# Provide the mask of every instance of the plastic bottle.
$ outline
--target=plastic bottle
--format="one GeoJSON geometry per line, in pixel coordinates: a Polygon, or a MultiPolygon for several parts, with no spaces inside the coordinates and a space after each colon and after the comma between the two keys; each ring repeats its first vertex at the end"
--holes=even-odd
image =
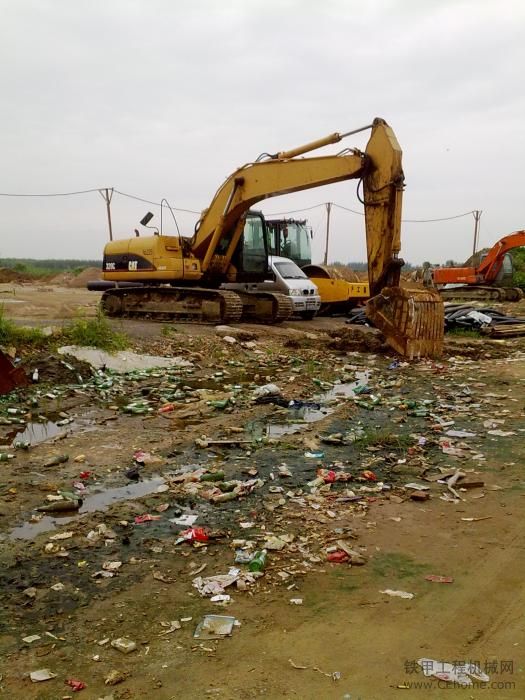
{"type": "Polygon", "coordinates": [[[4,461],[8,461],[10,459],[14,458],[15,455],[7,453],[0,453],[0,462],[4,461]]]}
{"type": "Polygon", "coordinates": [[[248,566],[250,572],[258,572],[263,571],[266,565],[267,561],[267,549],[256,551],[248,566]]]}

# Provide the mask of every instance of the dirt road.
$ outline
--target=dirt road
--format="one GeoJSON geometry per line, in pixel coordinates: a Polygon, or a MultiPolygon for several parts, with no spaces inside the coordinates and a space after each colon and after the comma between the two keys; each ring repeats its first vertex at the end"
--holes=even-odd
{"type": "MultiPolygon", "coordinates": [[[[231,345],[216,335],[213,328],[126,323],[137,349],[186,360],[188,366],[121,377],[107,373],[90,377],[90,369],[70,358],[31,357],[29,367],[40,366],[40,383],[0,403],[0,443],[16,457],[1,463],[1,581],[4,605],[0,615],[1,691],[6,698],[49,700],[73,695],[68,678],[87,683],[79,698],[144,698],[321,698],[375,700],[407,698],[521,698],[525,694],[523,617],[525,568],[523,553],[525,356],[522,342],[457,341],[449,344],[444,362],[392,365],[393,356],[358,352],[339,321],[320,319],[316,325],[296,323],[274,330],[252,326],[232,331],[239,341],[231,345]],[[227,573],[235,564],[236,549],[252,552],[272,542],[272,536],[281,536],[282,549],[270,549],[264,575],[240,589],[235,582],[224,590],[232,602],[215,604],[192,585],[195,578],[227,573]],[[423,674],[418,658],[452,663],[475,662],[490,679],[459,688],[423,674]],[[192,636],[205,614],[232,615],[239,621],[228,638],[203,641],[192,636]],[[84,497],[80,511],[61,518],[34,510],[58,492],[75,490],[84,497]],[[203,474],[224,471],[225,493],[231,484],[262,480],[235,500],[214,502],[218,491],[198,480],[199,468],[203,474]],[[198,515],[195,526],[208,527],[220,537],[203,544],[175,543],[184,527],[169,521],[182,515],[198,515]],[[340,540],[367,560],[362,566],[326,561],[340,540]],[[254,388],[271,382],[280,386],[284,402],[255,403],[252,399],[254,388]],[[465,473],[452,492],[434,479],[441,469],[465,473]],[[133,639],[138,648],[126,656],[110,645],[119,636],[133,639]],[[138,471],[138,482],[126,476],[139,449],[148,453],[138,471]],[[26,674],[46,667],[57,677],[33,684],[26,674]],[[428,487],[429,500],[411,500],[410,482],[428,487]],[[429,575],[452,577],[451,584],[426,580],[429,575]],[[412,599],[389,596],[387,589],[413,594],[412,599]],[[68,455],[67,462],[45,466],[56,455],[68,455]],[[235,444],[206,444],[206,440],[246,440],[235,444]],[[311,485],[319,468],[327,470],[319,485],[311,485]],[[33,444],[26,450],[11,447],[25,438],[33,444]],[[147,409],[146,413],[128,413],[130,404],[147,409]],[[286,407],[291,399],[308,403],[300,408],[286,407]],[[121,683],[105,685],[114,670],[121,683]],[[157,409],[170,402],[175,408],[163,414],[157,409]]],[[[35,302],[32,318],[61,318],[63,310],[35,302]]],[[[72,315],[81,298],[67,297],[72,315]]]]}

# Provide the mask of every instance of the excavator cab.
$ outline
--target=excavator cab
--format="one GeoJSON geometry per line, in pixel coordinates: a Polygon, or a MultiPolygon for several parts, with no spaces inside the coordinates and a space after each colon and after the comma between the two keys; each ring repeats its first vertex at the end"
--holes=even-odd
{"type": "Polygon", "coordinates": [[[244,224],[243,235],[238,244],[232,260],[236,268],[236,282],[261,282],[268,277],[269,262],[268,243],[265,222],[262,214],[255,212],[248,212],[244,224]]]}

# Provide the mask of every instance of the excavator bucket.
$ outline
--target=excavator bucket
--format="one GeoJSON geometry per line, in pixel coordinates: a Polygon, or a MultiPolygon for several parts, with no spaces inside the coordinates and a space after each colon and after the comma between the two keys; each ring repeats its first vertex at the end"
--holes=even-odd
{"type": "Polygon", "coordinates": [[[400,354],[410,359],[426,357],[431,358],[439,358],[443,353],[444,330],[444,305],[440,296],[436,291],[413,288],[385,287],[378,296],[371,298],[366,305],[366,315],[378,329],[382,331],[389,345],[400,354]]]}
{"type": "Polygon", "coordinates": [[[23,369],[14,367],[8,357],[0,350],[0,395],[6,394],[18,387],[27,386],[29,382],[23,369]]]}

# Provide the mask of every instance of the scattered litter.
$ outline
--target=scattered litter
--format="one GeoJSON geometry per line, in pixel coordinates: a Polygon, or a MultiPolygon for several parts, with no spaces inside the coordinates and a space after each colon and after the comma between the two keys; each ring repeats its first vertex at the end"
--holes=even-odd
{"type": "Polygon", "coordinates": [[[386,594],[392,597],[399,597],[405,599],[410,599],[414,598],[414,594],[412,593],[407,592],[399,590],[386,589],[379,592],[385,594],[386,594]]]}
{"type": "Polygon", "coordinates": [[[227,594],[218,594],[210,598],[210,602],[221,604],[223,604],[231,602],[231,596],[227,594]]]}
{"type": "Polygon", "coordinates": [[[279,551],[283,549],[286,545],[287,541],[283,538],[275,536],[272,536],[265,540],[264,545],[265,549],[270,550],[279,551]]]}
{"type": "Polygon", "coordinates": [[[276,397],[281,395],[281,390],[277,385],[273,384],[265,384],[267,385],[260,386],[255,389],[252,395],[252,399],[256,400],[268,397],[276,397]]]}
{"type": "Polygon", "coordinates": [[[142,524],[154,521],[160,520],[162,516],[158,515],[144,514],[139,516],[135,516],[134,520],[135,524],[142,524]]]}
{"type": "Polygon", "coordinates": [[[68,679],[64,682],[72,688],[74,692],[77,692],[86,688],[86,684],[82,681],[73,679],[68,679]]]}
{"type": "Polygon", "coordinates": [[[34,635],[30,635],[23,638],[22,639],[24,642],[29,644],[35,641],[37,641],[41,639],[42,638],[38,635],[36,634],[34,635]]]}
{"type": "Polygon", "coordinates": [[[291,598],[289,602],[294,605],[302,605],[303,603],[303,599],[301,598],[291,598]]]}
{"type": "Polygon", "coordinates": [[[235,617],[214,615],[206,615],[200,623],[198,624],[194,634],[194,638],[206,640],[216,639],[220,639],[231,635],[234,626],[237,621],[235,617]]]}
{"type": "Polygon", "coordinates": [[[192,514],[185,514],[168,520],[169,522],[180,526],[191,527],[195,523],[198,518],[198,515],[192,514]]]}
{"type": "Polygon", "coordinates": [[[293,668],[300,670],[313,670],[327,677],[332,679],[334,681],[338,681],[341,677],[341,673],[336,671],[336,672],[329,673],[322,671],[319,667],[315,666],[308,666],[295,664],[293,660],[289,659],[288,661],[293,668]]]}
{"type": "Polygon", "coordinates": [[[492,518],[492,516],[485,516],[483,517],[467,517],[461,518],[462,521],[469,522],[474,522],[486,520],[492,518]]]}
{"type": "Polygon", "coordinates": [[[164,583],[172,583],[176,580],[175,579],[167,576],[158,571],[154,571],[153,574],[153,578],[160,581],[164,583]]]}
{"type": "Polygon", "coordinates": [[[49,537],[49,540],[53,541],[57,541],[61,540],[70,539],[75,534],[71,531],[67,531],[69,532],[64,532],[58,533],[49,537]]]}
{"type": "Polygon", "coordinates": [[[127,654],[135,650],[136,650],[137,646],[135,642],[127,638],[121,637],[123,638],[118,638],[111,641],[111,646],[123,653],[127,654]]]}
{"type": "Polygon", "coordinates": [[[457,683],[463,686],[472,686],[472,681],[470,676],[479,681],[486,682],[490,680],[489,676],[482,671],[478,666],[472,663],[449,663],[426,658],[422,658],[416,662],[421,666],[425,676],[433,676],[443,681],[457,683]]]}
{"type": "Polygon", "coordinates": [[[449,430],[445,432],[445,435],[450,436],[448,437],[465,438],[476,437],[476,433],[471,432],[463,430],[449,430]]]}
{"type": "Polygon", "coordinates": [[[408,489],[419,491],[425,491],[429,490],[429,486],[412,482],[413,483],[406,484],[403,488],[408,489]]]}
{"type": "Polygon", "coordinates": [[[30,678],[32,682],[41,682],[50,680],[58,676],[54,673],[47,669],[40,669],[35,671],[30,672],[30,678]]]}
{"type": "Polygon", "coordinates": [[[109,672],[104,681],[105,685],[111,686],[116,685],[120,683],[125,681],[128,675],[127,673],[114,669],[109,672]]]}
{"type": "Polygon", "coordinates": [[[175,631],[181,629],[181,623],[177,620],[169,622],[160,622],[161,626],[166,626],[169,627],[158,635],[158,636],[162,636],[170,634],[175,631]]]}
{"type": "Polygon", "coordinates": [[[453,577],[438,575],[433,574],[429,574],[424,577],[427,581],[439,583],[453,583],[454,580],[453,577]]]}
{"type": "Polygon", "coordinates": [[[175,545],[183,542],[194,542],[205,543],[209,541],[209,531],[205,528],[199,527],[201,528],[190,528],[185,530],[180,533],[180,537],[176,540],[175,545]]]}
{"type": "Polygon", "coordinates": [[[103,368],[119,372],[128,372],[132,370],[137,370],[158,368],[181,367],[186,367],[193,366],[191,362],[180,357],[166,357],[135,353],[128,351],[121,351],[114,353],[109,353],[98,349],[85,347],[71,346],[65,346],[58,348],[59,355],[68,355],[87,363],[96,368],[103,368]]]}

